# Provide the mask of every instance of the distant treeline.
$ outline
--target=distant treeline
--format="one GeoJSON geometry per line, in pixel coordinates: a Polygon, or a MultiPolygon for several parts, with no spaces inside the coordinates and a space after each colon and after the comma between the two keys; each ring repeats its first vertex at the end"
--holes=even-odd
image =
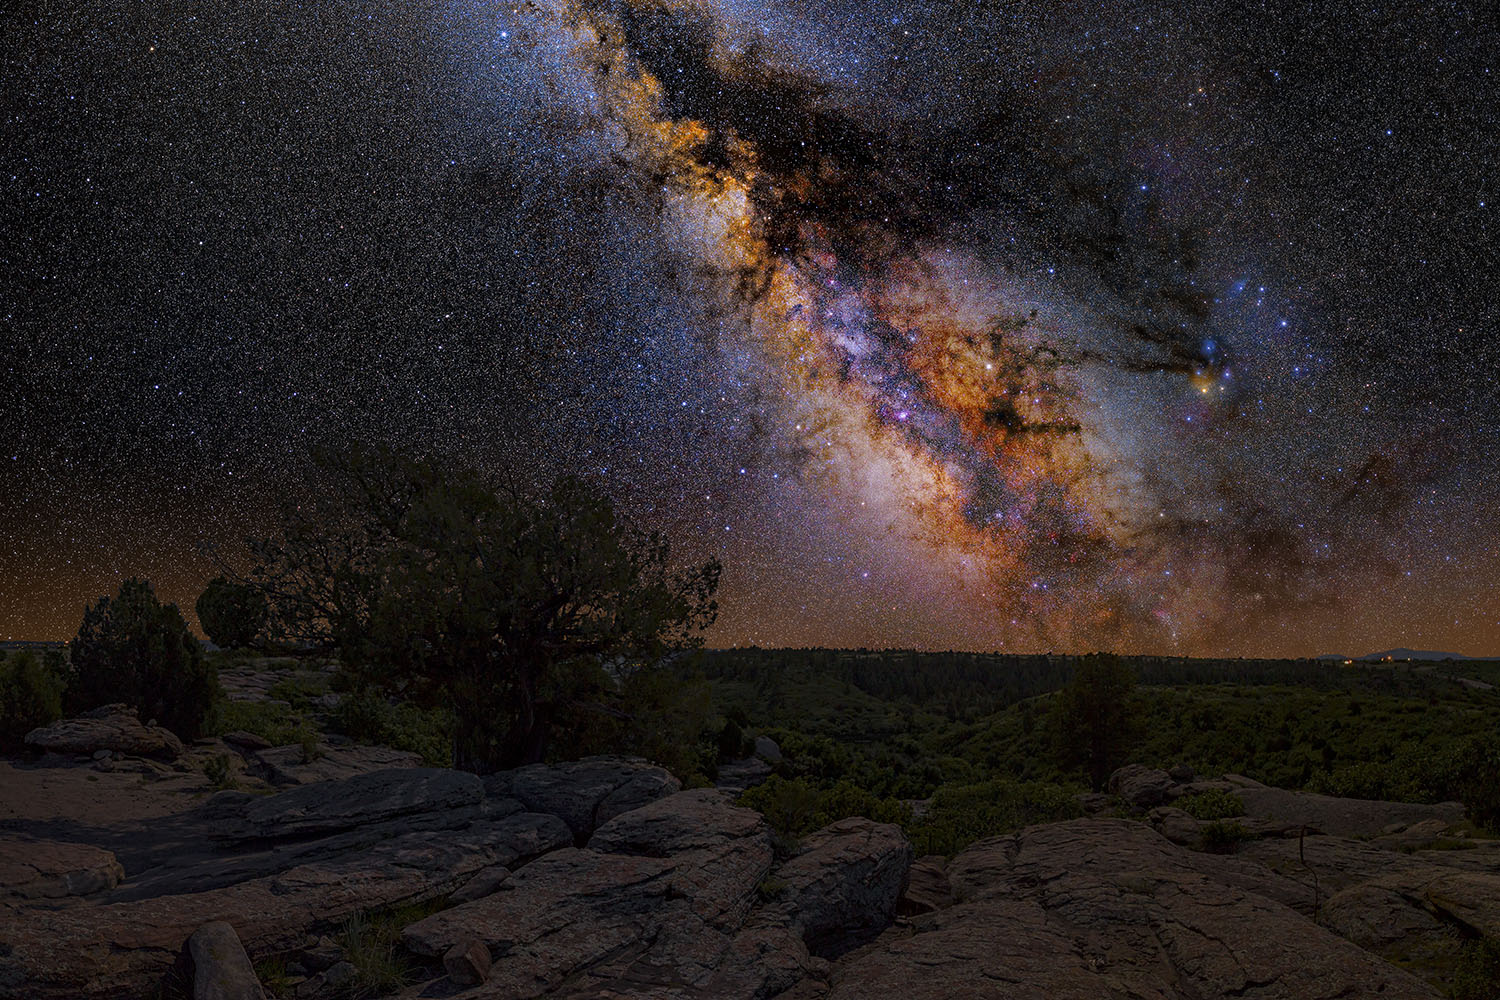
{"type": "MultiPolygon", "coordinates": [[[[788,686],[815,680],[851,686],[883,702],[904,703],[958,719],[978,718],[1067,685],[1083,656],[1054,654],[1014,655],[988,653],[816,648],[771,649],[749,648],[703,651],[700,668],[708,679],[750,685],[773,705],[788,686]]],[[[1463,693],[1456,678],[1487,675],[1491,661],[1346,665],[1341,661],[1309,659],[1224,659],[1148,656],[1122,657],[1143,687],[1206,684],[1287,685],[1320,690],[1423,697],[1440,687],[1446,695],[1463,693]]]]}

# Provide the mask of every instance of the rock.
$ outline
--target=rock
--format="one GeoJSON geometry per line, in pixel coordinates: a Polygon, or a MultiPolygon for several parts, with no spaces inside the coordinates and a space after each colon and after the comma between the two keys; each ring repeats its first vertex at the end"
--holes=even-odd
{"type": "Polygon", "coordinates": [[[905,888],[914,852],[898,826],[856,817],[839,821],[805,838],[802,851],[779,868],[774,877],[785,885],[777,901],[793,928],[805,942],[810,953],[823,957],[835,956],[875,936],[891,923],[905,888]]]}
{"type": "Polygon", "coordinates": [[[618,816],[599,827],[587,843],[590,849],[603,852],[665,857],[696,849],[715,848],[737,838],[766,836],[769,829],[764,818],[757,812],[730,804],[717,790],[704,788],[680,792],[618,816]]]}
{"type": "Polygon", "coordinates": [[[298,985],[295,993],[300,1000],[310,1000],[333,993],[341,993],[356,978],[357,968],[348,961],[340,960],[331,965],[320,974],[298,985]]]}
{"type": "Polygon", "coordinates": [[[1446,837],[1451,824],[1444,818],[1432,818],[1412,824],[1392,823],[1384,834],[1373,841],[1381,846],[1395,850],[1411,851],[1429,847],[1446,837]]]}
{"type": "Polygon", "coordinates": [[[1454,872],[1439,877],[1425,886],[1424,895],[1427,904],[1454,920],[1489,938],[1500,939],[1500,870],[1488,872],[1454,872]]]}
{"type": "Polygon", "coordinates": [[[252,752],[250,760],[253,771],[276,785],[296,785],[343,779],[363,774],[396,768],[418,768],[422,762],[419,755],[384,747],[357,746],[321,748],[318,756],[308,761],[301,745],[291,745],[252,752]]]}
{"type": "Polygon", "coordinates": [[[1201,840],[1202,823],[1182,810],[1172,807],[1163,806],[1152,809],[1148,815],[1148,821],[1155,830],[1174,843],[1182,846],[1193,847],[1197,846],[1201,840]]]}
{"type": "Polygon", "coordinates": [[[556,765],[536,764],[492,775],[485,779],[486,794],[491,797],[509,797],[521,801],[530,810],[556,815],[565,822],[581,843],[601,824],[618,815],[680,790],[680,782],[663,769],[639,759],[605,756],[556,765]]]}
{"type": "Polygon", "coordinates": [[[224,742],[238,748],[250,751],[264,750],[272,748],[272,744],[261,736],[245,731],[233,731],[226,734],[222,737],[224,742]]]}
{"type": "Polygon", "coordinates": [[[1443,932],[1442,924],[1422,907],[1420,899],[1413,899],[1392,888],[1373,884],[1367,884],[1344,890],[1332,896],[1321,909],[1320,916],[1325,926],[1363,948],[1374,949],[1416,936],[1443,932]]]}
{"type": "Polygon", "coordinates": [[[1109,811],[1113,805],[1113,799],[1109,795],[1102,793],[1087,792],[1078,794],[1074,797],[1085,814],[1094,815],[1109,811]]]}
{"type": "Polygon", "coordinates": [[[1195,777],[1195,773],[1192,768],[1182,764],[1178,764],[1168,769],[1168,773],[1172,780],[1178,784],[1192,782],[1195,777]]]}
{"type": "Polygon", "coordinates": [[[455,984],[467,986],[483,983],[488,978],[491,966],[491,959],[488,949],[479,941],[472,938],[454,945],[443,957],[443,965],[449,977],[455,984]]]}
{"type": "Polygon", "coordinates": [[[98,761],[109,760],[113,753],[107,749],[101,749],[95,751],[92,756],[94,760],[98,761]]]}
{"type": "Polygon", "coordinates": [[[783,756],[778,744],[768,736],[757,736],[754,740],[754,755],[769,763],[774,764],[782,762],[783,756]]]}
{"type": "Polygon", "coordinates": [[[430,768],[398,768],[367,773],[342,780],[301,786],[272,796],[259,797],[243,803],[238,819],[227,819],[212,835],[219,839],[237,841],[271,838],[288,838],[346,830],[409,814],[450,810],[477,805],[483,796],[483,784],[477,776],[453,770],[430,768]]]}
{"type": "Polygon", "coordinates": [[[982,841],[954,858],[948,869],[959,904],[916,917],[841,961],[830,980],[829,1000],[898,995],[904,1000],[935,1000],[955,996],[982,998],[1048,998],[1246,996],[1306,1000],[1351,996],[1436,999],[1437,994],[1420,980],[1327,931],[1266,893],[1288,891],[1276,876],[1238,858],[1213,857],[1175,847],[1143,824],[1118,820],[1086,819],[1029,828],[1015,835],[982,841]]]}
{"type": "Polygon", "coordinates": [[[1109,792],[1122,798],[1132,807],[1143,810],[1162,804],[1167,800],[1174,781],[1167,772],[1138,765],[1126,765],[1110,775],[1107,786],[1109,792]]]}
{"type": "Polygon", "coordinates": [[[1313,830],[1336,837],[1353,838],[1379,835],[1384,828],[1398,822],[1409,825],[1432,819],[1439,819],[1449,824],[1463,820],[1464,807],[1456,802],[1427,805],[1341,798],[1300,791],[1291,791],[1261,786],[1240,788],[1235,792],[1244,803],[1246,816],[1254,819],[1273,820],[1291,827],[1304,825],[1313,830]]]}
{"type": "Polygon", "coordinates": [[[510,875],[510,870],[502,865],[494,865],[477,873],[450,896],[450,901],[456,904],[485,897],[494,892],[510,875]]]}
{"type": "Polygon", "coordinates": [[[907,886],[897,905],[896,914],[903,916],[912,916],[952,906],[952,891],[944,867],[944,860],[941,856],[929,855],[915,860],[909,869],[907,886]]]}
{"type": "Polygon", "coordinates": [[[744,759],[729,761],[719,765],[715,783],[716,788],[728,793],[735,795],[765,782],[772,772],[771,765],[759,757],[749,757],[744,759]]]}
{"type": "Polygon", "coordinates": [[[213,921],[203,925],[188,938],[187,947],[193,970],[193,1000],[264,1000],[265,994],[236,932],[227,921],[213,921]]]}
{"type": "Polygon", "coordinates": [[[124,879],[124,870],[112,852],[84,844],[66,843],[22,837],[0,836],[0,897],[7,895],[28,899],[55,899],[90,895],[113,888],[124,879]]]}
{"type": "Polygon", "coordinates": [[[135,709],[123,704],[110,704],[76,718],[63,720],[33,730],[25,736],[25,743],[36,750],[59,754],[94,755],[100,750],[127,755],[173,761],[184,753],[184,747],[180,740],[164,727],[141,725],[135,709]]]}

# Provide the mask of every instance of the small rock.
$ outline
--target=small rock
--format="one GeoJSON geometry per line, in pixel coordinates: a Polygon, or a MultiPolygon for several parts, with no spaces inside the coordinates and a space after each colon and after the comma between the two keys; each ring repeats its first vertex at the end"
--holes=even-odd
{"type": "Polygon", "coordinates": [[[772,764],[780,763],[783,759],[783,755],[776,741],[766,736],[757,736],[754,741],[754,755],[772,764]]]}
{"type": "Polygon", "coordinates": [[[913,916],[934,911],[952,905],[952,892],[944,867],[943,856],[929,855],[918,859],[912,863],[909,873],[907,886],[897,905],[896,913],[901,916],[913,916]]]}
{"type": "Polygon", "coordinates": [[[1128,765],[1115,771],[1108,779],[1108,792],[1119,796],[1135,808],[1148,809],[1161,804],[1167,800],[1174,781],[1167,772],[1138,765],[1128,765]]]}
{"type": "Polygon", "coordinates": [[[106,749],[99,749],[92,755],[94,760],[99,761],[109,760],[112,755],[110,750],[106,749]]]}
{"type": "Polygon", "coordinates": [[[719,766],[715,783],[716,788],[736,795],[765,782],[772,773],[771,765],[758,756],[723,763],[719,766]]]}
{"type": "Polygon", "coordinates": [[[455,904],[482,898],[491,894],[510,876],[510,872],[504,865],[494,865],[479,872],[451,895],[450,900],[455,904]]]}
{"type": "Polygon", "coordinates": [[[1195,778],[1195,773],[1192,768],[1182,764],[1178,764],[1169,769],[1168,774],[1175,782],[1182,783],[1192,782],[1195,778]]]}
{"type": "Polygon", "coordinates": [[[471,938],[455,945],[445,953],[443,960],[444,967],[449,977],[455,984],[467,986],[483,983],[488,977],[491,966],[491,959],[487,947],[477,939],[471,938]]]}
{"type": "Polygon", "coordinates": [[[1179,808],[1163,806],[1152,809],[1148,815],[1148,821],[1159,833],[1177,845],[1193,847],[1200,843],[1202,823],[1179,808]]]}
{"type": "Polygon", "coordinates": [[[201,926],[187,942],[193,970],[193,1000],[264,1000],[265,994],[236,932],[228,922],[214,921],[201,926]]]}
{"type": "Polygon", "coordinates": [[[269,749],[273,746],[269,741],[256,734],[245,731],[233,731],[222,736],[224,742],[236,747],[251,751],[269,749]]]}

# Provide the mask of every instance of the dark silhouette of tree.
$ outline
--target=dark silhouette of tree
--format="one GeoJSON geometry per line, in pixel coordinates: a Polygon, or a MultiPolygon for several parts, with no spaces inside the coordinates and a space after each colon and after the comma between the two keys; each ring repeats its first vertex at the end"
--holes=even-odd
{"type": "Polygon", "coordinates": [[[541,760],[556,727],[586,725],[588,716],[614,721],[624,712],[617,700],[624,678],[659,666],[673,651],[693,646],[716,615],[717,559],[689,569],[672,566],[667,540],[626,522],[596,485],[566,476],[534,496],[503,488],[471,469],[380,451],[360,450],[320,460],[326,477],[320,500],[288,508],[280,534],[251,546],[259,564],[250,576],[269,598],[273,637],[335,649],[354,677],[391,695],[452,711],[455,766],[480,772],[541,760]]]}
{"type": "Polygon", "coordinates": [[[225,649],[249,646],[267,624],[268,608],[264,594],[255,586],[233,582],[221,576],[210,581],[196,602],[195,608],[205,635],[215,644],[225,649]]]}
{"type": "Polygon", "coordinates": [[[194,739],[203,734],[220,693],[216,673],[174,604],[160,604],[146,580],[130,579],[123,582],[116,597],[102,597],[87,610],[69,652],[73,676],[66,693],[66,708],[71,712],[87,711],[108,703],[122,702],[137,708],[143,722],[154,719],[184,739],[194,739]]]}
{"type": "Polygon", "coordinates": [[[1054,748],[1061,765],[1066,768],[1080,768],[1087,774],[1094,789],[1102,791],[1111,772],[1125,762],[1126,756],[1139,735],[1139,707],[1134,697],[1135,677],[1129,665],[1118,656],[1110,654],[1091,654],[1080,659],[1070,680],[1054,697],[1048,720],[1054,748]]]}

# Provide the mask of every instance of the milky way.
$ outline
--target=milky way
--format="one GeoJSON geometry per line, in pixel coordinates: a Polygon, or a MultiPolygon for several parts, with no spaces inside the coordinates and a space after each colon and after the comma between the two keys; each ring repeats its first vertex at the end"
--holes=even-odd
{"type": "Polygon", "coordinates": [[[685,552],[723,551],[729,563],[718,642],[1309,654],[1346,646],[1443,645],[1477,652],[1500,641],[1494,581],[1497,333],[1489,198],[1494,189],[1493,20],[1456,7],[1396,21],[1375,12],[1293,17],[1229,8],[1122,7],[1103,16],[1080,5],[885,6],[539,2],[446,4],[316,19],[289,8],[146,25],[107,41],[122,57],[115,74],[76,65],[100,25],[69,32],[39,21],[27,112],[51,133],[25,151],[9,204],[30,236],[9,265],[30,293],[9,309],[23,391],[6,420],[24,421],[5,495],[17,521],[0,634],[72,627],[22,587],[78,604],[115,571],[153,573],[189,603],[207,568],[197,550],[257,527],[313,442],[372,436],[504,468],[576,469],[602,476],[633,511],[668,524],[685,552]],[[146,166],[96,197],[60,176],[118,166],[110,152],[146,166]],[[89,419],[155,470],[106,500],[127,475],[112,447],[87,439],[89,419]],[[158,524],[155,534],[91,523],[91,493],[111,518],[158,524]],[[170,260],[134,249],[141,228],[171,247],[170,260]],[[66,117],[82,95],[95,120],[66,117]],[[86,276],[125,256],[117,274],[86,276]]]}

